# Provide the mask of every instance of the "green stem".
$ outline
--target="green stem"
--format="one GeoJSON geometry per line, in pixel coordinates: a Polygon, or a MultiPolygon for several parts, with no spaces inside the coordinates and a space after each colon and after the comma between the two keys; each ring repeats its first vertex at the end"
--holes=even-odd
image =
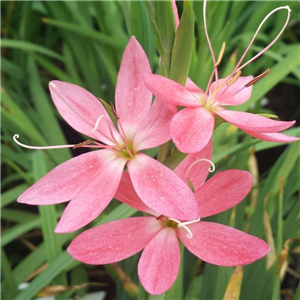
{"type": "Polygon", "coordinates": [[[150,300],[164,300],[165,298],[165,293],[158,295],[148,295],[150,296],[149,299],[150,300]]]}
{"type": "Polygon", "coordinates": [[[157,160],[161,162],[162,162],[167,158],[169,157],[172,151],[172,141],[169,141],[159,147],[159,150],[157,160]]]}
{"type": "Polygon", "coordinates": [[[175,299],[179,299],[177,300],[183,299],[183,290],[184,270],[184,246],[180,241],[180,254],[181,252],[180,259],[180,267],[178,275],[176,280],[172,286],[166,293],[166,299],[171,299],[169,300],[175,299]]]}
{"type": "Polygon", "coordinates": [[[145,290],[142,285],[140,281],[139,282],[139,287],[138,300],[147,300],[149,299],[149,295],[145,290]]]}

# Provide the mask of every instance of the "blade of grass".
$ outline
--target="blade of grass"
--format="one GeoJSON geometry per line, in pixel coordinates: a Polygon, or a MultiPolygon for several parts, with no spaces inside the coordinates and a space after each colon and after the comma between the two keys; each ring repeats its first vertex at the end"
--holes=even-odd
{"type": "Polygon", "coordinates": [[[2,39],[1,42],[1,47],[4,48],[15,49],[27,51],[32,52],[36,52],[56,59],[60,61],[64,61],[63,57],[55,52],[46,48],[42,46],[31,43],[26,41],[16,40],[2,39]]]}

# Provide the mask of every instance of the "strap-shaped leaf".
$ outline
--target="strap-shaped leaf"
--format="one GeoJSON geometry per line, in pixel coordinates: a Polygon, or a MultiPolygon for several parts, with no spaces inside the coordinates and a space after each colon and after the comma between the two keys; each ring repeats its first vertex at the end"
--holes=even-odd
{"type": "Polygon", "coordinates": [[[170,78],[184,85],[188,76],[192,55],[194,42],[194,19],[192,3],[191,1],[184,1],[184,8],[183,12],[176,34],[172,52],[171,67],[170,74],[170,78]]]}

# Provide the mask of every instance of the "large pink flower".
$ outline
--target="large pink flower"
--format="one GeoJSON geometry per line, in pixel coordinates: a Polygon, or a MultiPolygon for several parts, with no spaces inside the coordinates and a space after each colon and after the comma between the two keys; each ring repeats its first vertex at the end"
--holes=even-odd
{"type": "Polygon", "coordinates": [[[173,114],[159,101],[152,102],[152,95],[144,85],[142,73],[151,71],[149,63],[143,50],[133,36],[126,48],[123,57],[118,77],[115,97],[116,103],[116,115],[117,130],[100,101],[90,93],[81,87],[68,83],[56,81],[50,82],[50,91],[54,102],[59,112],[74,129],[100,142],[94,142],[94,146],[84,142],[85,147],[104,148],[78,156],[62,164],[55,168],[26,191],[17,200],[22,203],[40,205],[59,203],[71,200],[64,212],[55,230],[57,232],[68,232],[73,231],[89,223],[101,213],[113,197],[119,184],[125,164],[137,193],[150,208],[160,211],[166,216],[183,219],[188,219],[196,216],[197,204],[191,190],[170,170],[160,163],[139,151],[144,149],[156,147],[164,143],[170,139],[169,126],[173,114]],[[181,199],[185,199],[184,206],[181,199]]]}
{"type": "MultiPolygon", "coordinates": [[[[114,221],[88,230],[76,237],[68,248],[69,253],[76,259],[88,264],[105,264],[117,262],[127,258],[143,250],[138,266],[138,274],[141,282],[146,290],[152,294],[160,294],[169,289],[177,278],[180,262],[180,254],[178,238],[180,239],[190,252],[206,262],[222,266],[232,266],[249,264],[263,257],[269,252],[270,248],[263,240],[227,226],[215,223],[196,220],[192,218],[187,222],[182,222],[165,216],[148,208],[138,197],[130,180],[128,173],[124,172],[116,197],[123,202],[137,209],[155,216],[137,217],[114,221]]],[[[248,172],[237,170],[230,170],[219,173],[211,179],[204,183],[209,164],[205,160],[200,161],[199,157],[208,156],[210,152],[209,145],[200,153],[190,155],[176,168],[175,173],[188,184],[192,182],[199,207],[197,215],[202,218],[219,213],[239,203],[250,191],[252,184],[252,178],[248,172]],[[201,162],[195,164],[197,160],[201,162]]]]}
{"type": "MultiPolygon", "coordinates": [[[[213,74],[217,80],[211,84],[212,75],[208,85],[207,91],[205,92],[188,79],[185,87],[169,79],[159,75],[151,74],[144,74],[145,81],[147,86],[152,93],[162,101],[169,105],[184,107],[174,117],[171,123],[171,136],[177,148],[181,151],[187,153],[194,153],[200,151],[207,143],[211,138],[215,122],[215,117],[218,116],[230,123],[238,127],[247,133],[262,140],[274,142],[292,142],[299,139],[278,133],[292,126],[296,121],[286,122],[273,120],[246,112],[241,112],[228,110],[223,106],[228,106],[239,105],[245,102],[250,98],[253,84],[269,72],[266,72],[253,80],[253,76],[248,76],[244,77],[240,76],[242,68],[258,57],[273,45],[284,29],[288,22],[290,13],[289,7],[279,7],[267,15],[258,28],[245,52],[232,72],[225,79],[218,79],[218,66],[222,57],[223,49],[220,54],[220,59],[216,60],[214,54],[207,31],[206,20],[206,1],[204,1],[204,27],[214,66],[213,74]],[[270,15],[281,9],[288,10],[288,17],[282,29],[273,41],[264,49],[247,62],[241,65],[260,28],[270,15]]],[[[177,11],[175,2],[173,0],[173,8],[176,26],[179,24],[177,11]]]]}

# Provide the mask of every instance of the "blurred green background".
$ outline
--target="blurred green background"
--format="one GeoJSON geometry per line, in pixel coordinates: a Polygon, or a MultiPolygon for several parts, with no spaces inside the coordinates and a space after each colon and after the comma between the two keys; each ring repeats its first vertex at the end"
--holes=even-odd
{"type": "MultiPolygon", "coordinates": [[[[12,136],[18,132],[23,143],[33,145],[53,145],[82,142],[83,138],[65,123],[58,114],[51,100],[48,89],[48,82],[55,79],[78,84],[109,103],[113,101],[117,75],[123,51],[130,37],[134,34],[147,53],[153,72],[159,73],[159,60],[149,17],[144,1],[1,1],[2,57],[1,61],[2,137],[2,197],[1,201],[2,219],[1,261],[2,265],[2,299],[33,299],[38,296],[54,295],[56,299],[69,299],[73,297],[82,297],[87,292],[103,290],[107,292],[107,299],[142,299],[142,293],[138,286],[136,267],[139,255],[118,264],[103,266],[86,266],[72,259],[66,251],[68,244],[79,233],[58,235],[52,232],[65,205],[34,207],[19,204],[15,201],[23,191],[58,164],[82,152],[64,149],[40,151],[21,148],[12,141],[12,136]],[[17,286],[25,282],[30,282],[26,289],[22,290],[17,286]]],[[[205,264],[186,252],[178,282],[165,294],[165,299],[299,299],[300,290],[296,289],[300,273],[299,221],[299,142],[284,146],[257,140],[227,124],[222,124],[214,133],[214,160],[218,170],[235,168],[249,170],[254,178],[254,186],[249,196],[238,206],[210,219],[248,232],[266,240],[272,249],[268,257],[243,268],[221,267],[205,264]]],[[[237,109],[257,113],[274,113],[284,120],[299,119],[300,35],[299,19],[300,11],[299,1],[213,1],[208,3],[207,13],[208,29],[215,52],[220,50],[222,42],[226,41],[227,45],[221,67],[221,74],[226,75],[231,71],[251,39],[254,32],[266,14],[276,7],[287,4],[292,8],[291,21],[280,39],[267,53],[243,70],[243,75],[258,75],[270,67],[271,73],[255,85],[250,100],[237,109]]],[[[193,53],[189,77],[204,90],[212,69],[210,55],[204,35],[202,15],[202,1],[194,1],[193,5],[195,20],[195,33],[193,53]]],[[[280,11],[271,17],[262,29],[246,58],[250,58],[268,44],[280,30],[286,18],[286,11],[280,11]]],[[[134,215],[136,210],[113,201],[104,212],[90,226],[134,215]]],[[[299,127],[294,127],[286,132],[291,135],[299,136],[299,127]]],[[[180,15],[183,8],[183,2],[177,1],[180,15]]]]}

